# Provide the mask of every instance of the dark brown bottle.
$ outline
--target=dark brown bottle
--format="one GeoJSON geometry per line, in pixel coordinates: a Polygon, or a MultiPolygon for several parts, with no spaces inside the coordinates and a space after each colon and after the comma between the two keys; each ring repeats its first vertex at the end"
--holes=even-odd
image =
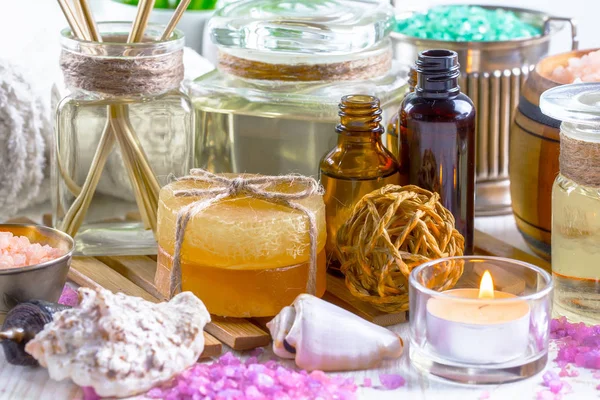
{"type": "MultiPolygon", "coordinates": [[[[404,154],[399,152],[400,151],[407,153],[408,149],[406,146],[400,146],[399,142],[400,134],[400,113],[395,113],[389,121],[387,131],[387,148],[390,149],[398,161],[399,165],[399,172],[402,181],[408,182],[409,168],[408,163],[409,159],[408,154],[404,154]]],[[[416,66],[410,66],[408,77],[408,91],[406,92],[405,97],[409,94],[414,92],[417,81],[417,77],[416,66]]]]}
{"type": "Polygon", "coordinates": [[[326,251],[328,259],[328,267],[334,271],[339,268],[335,248],[336,235],[337,231],[350,215],[355,204],[365,195],[388,184],[400,184],[397,160],[384,146],[381,140],[384,129],[381,124],[382,115],[379,100],[373,96],[361,95],[351,95],[342,97],[340,107],[340,122],[335,129],[338,134],[338,144],[322,158],[320,165],[320,180],[325,189],[324,199],[326,207],[327,237],[326,251]]]}
{"type": "Polygon", "coordinates": [[[470,98],[460,92],[458,81],[460,74],[457,53],[447,50],[428,50],[420,53],[416,63],[417,79],[415,90],[404,99],[400,112],[400,137],[398,154],[408,163],[410,183],[440,194],[443,205],[450,210],[455,219],[457,229],[465,238],[465,254],[473,254],[475,177],[474,172],[475,108],[470,98]]]}

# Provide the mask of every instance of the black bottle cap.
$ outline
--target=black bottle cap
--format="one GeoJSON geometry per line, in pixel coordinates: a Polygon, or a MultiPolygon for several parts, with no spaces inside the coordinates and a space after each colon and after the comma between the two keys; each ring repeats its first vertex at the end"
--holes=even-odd
{"type": "Polygon", "coordinates": [[[415,65],[417,73],[417,81],[416,92],[454,92],[459,90],[458,83],[458,79],[460,75],[460,66],[458,62],[458,56],[456,52],[450,50],[438,49],[421,51],[415,65]]]}

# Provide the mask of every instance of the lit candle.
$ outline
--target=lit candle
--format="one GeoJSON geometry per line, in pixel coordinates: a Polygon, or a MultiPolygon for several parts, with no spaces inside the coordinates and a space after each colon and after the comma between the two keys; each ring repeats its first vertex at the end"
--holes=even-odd
{"type": "Polygon", "coordinates": [[[447,296],[430,298],[427,303],[427,338],[434,351],[446,359],[461,362],[481,364],[506,362],[519,357],[525,353],[528,345],[530,309],[525,301],[500,301],[504,299],[517,298],[512,294],[494,290],[493,280],[488,270],[484,272],[479,289],[456,289],[443,292],[447,296]]]}

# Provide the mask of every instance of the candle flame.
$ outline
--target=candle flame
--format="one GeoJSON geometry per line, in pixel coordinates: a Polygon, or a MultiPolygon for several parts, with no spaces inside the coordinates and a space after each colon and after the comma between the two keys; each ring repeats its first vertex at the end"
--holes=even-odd
{"type": "Polygon", "coordinates": [[[480,285],[479,293],[478,297],[481,299],[494,299],[494,285],[492,277],[489,271],[487,269],[483,274],[480,285]]]}

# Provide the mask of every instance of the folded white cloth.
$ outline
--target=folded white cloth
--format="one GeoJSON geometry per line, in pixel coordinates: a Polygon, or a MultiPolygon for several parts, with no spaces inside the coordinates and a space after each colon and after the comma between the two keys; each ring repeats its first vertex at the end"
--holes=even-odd
{"type": "Polygon", "coordinates": [[[49,189],[40,190],[48,174],[46,166],[48,158],[48,148],[52,135],[49,107],[46,101],[39,96],[39,91],[34,88],[32,82],[18,66],[0,58],[0,220],[13,216],[20,210],[35,203],[46,200],[49,196],[49,189]]]}

